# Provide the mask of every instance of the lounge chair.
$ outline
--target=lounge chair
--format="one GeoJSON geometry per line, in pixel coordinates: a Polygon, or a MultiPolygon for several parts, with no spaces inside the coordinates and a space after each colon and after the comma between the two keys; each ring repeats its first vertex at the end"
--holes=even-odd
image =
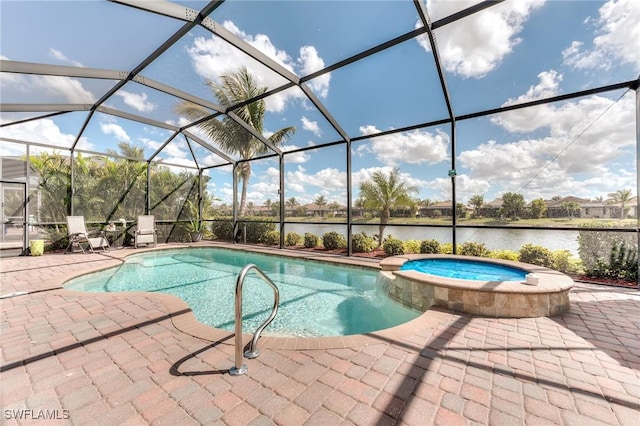
{"type": "Polygon", "coordinates": [[[94,252],[94,250],[101,249],[105,251],[109,250],[110,246],[108,241],[103,231],[92,231],[91,233],[87,232],[85,222],[84,216],[67,216],[67,221],[69,244],[65,253],[70,252],[79,252],[86,253],[87,251],[94,252]],[[90,235],[98,235],[93,237],[90,235]]]}
{"type": "Polygon", "coordinates": [[[157,241],[157,231],[155,225],[155,220],[153,215],[142,215],[138,217],[137,228],[134,233],[134,247],[137,248],[140,244],[144,244],[148,246],[151,244],[156,245],[157,241]]]}

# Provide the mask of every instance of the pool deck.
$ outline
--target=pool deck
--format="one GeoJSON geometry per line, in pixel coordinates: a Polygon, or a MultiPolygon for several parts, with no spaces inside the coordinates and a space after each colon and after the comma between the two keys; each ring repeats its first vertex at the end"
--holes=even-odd
{"type": "MultiPolygon", "coordinates": [[[[207,329],[208,336],[188,318],[193,316],[181,301],[166,295],[138,293],[99,294],[74,292],[60,288],[60,283],[74,275],[120,263],[123,256],[144,250],[125,249],[93,254],[60,254],[0,259],[1,360],[0,389],[2,424],[143,425],[303,425],[459,425],[637,425],[640,411],[640,294],[638,290],[577,283],[570,292],[571,310],[552,318],[495,319],[432,309],[407,325],[371,335],[320,339],[266,338],[258,343],[263,352],[258,358],[243,361],[249,368],[246,375],[234,377],[227,374],[234,362],[233,333],[207,329]],[[37,416],[55,416],[57,420],[38,420],[37,416]]],[[[350,258],[342,261],[372,265],[370,260],[350,258]]],[[[307,252],[292,252],[308,258],[307,252]]]]}

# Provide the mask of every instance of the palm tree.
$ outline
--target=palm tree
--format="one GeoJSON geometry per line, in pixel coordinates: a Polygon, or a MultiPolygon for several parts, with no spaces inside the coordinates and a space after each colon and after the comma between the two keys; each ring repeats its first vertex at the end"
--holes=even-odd
{"type": "Polygon", "coordinates": [[[271,199],[267,199],[263,204],[264,207],[266,207],[269,216],[272,216],[272,203],[271,199]]]}
{"type": "Polygon", "coordinates": [[[70,194],[69,187],[71,178],[70,171],[70,163],[69,158],[55,152],[51,154],[42,152],[38,155],[29,157],[30,164],[34,169],[39,177],[38,190],[41,191],[42,203],[38,210],[40,221],[47,222],[63,222],[68,213],[67,208],[70,202],[70,194]]]}
{"type": "Polygon", "coordinates": [[[321,217],[325,215],[324,214],[323,208],[327,203],[327,201],[324,195],[319,195],[314,201],[314,205],[315,203],[318,207],[319,212],[321,217]]]}
{"type": "Polygon", "coordinates": [[[580,210],[580,206],[577,202],[573,201],[566,201],[561,204],[562,209],[567,212],[568,218],[572,220],[574,212],[576,212],[580,210]]]}
{"type": "Polygon", "coordinates": [[[473,195],[469,201],[469,203],[474,209],[474,217],[479,217],[480,215],[480,210],[484,204],[484,199],[483,195],[473,195]]]}
{"type": "Polygon", "coordinates": [[[463,203],[456,203],[456,216],[459,218],[466,218],[467,212],[467,206],[463,203]]]}
{"type": "Polygon", "coordinates": [[[355,201],[353,206],[360,210],[360,213],[359,213],[363,218],[365,215],[366,203],[364,198],[360,197],[358,197],[355,201]]]}
{"type": "MultiPolygon", "coordinates": [[[[270,152],[268,147],[227,115],[220,121],[213,118],[198,124],[199,128],[213,140],[217,143],[221,150],[230,155],[237,155],[243,160],[249,160],[253,158],[270,152]]],[[[252,74],[243,66],[238,71],[220,76],[220,82],[207,81],[212,93],[223,108],[231,109],[236,105],[264,94],[269,89],[265,86],[259,86],[252,74]]],[[[266,110],[265,101],[261,99],[232,110],[259,134],[264,134],[264,121],[266,110]]],[[[204,107],[187,101],[182,101],[176,105],[175,111],[193,121],[198,120],[211,115],[211,111],[204,107]]],[[[239,216],[244,216],[246,207],[246,200],[248,183],[251,175],[251,166],[249,161],[243,161],[238,171],[242,184],[242,189],[239,210],[239,216]]],[[[274,146],[279,146],[286,142],[295,131],[295,127],[284,127],[271,135],[268,139],[274,146]]]]}
{"type": "Polygon", "coordinates": [[[380,171],[375,172],[370,180],[364,181],[360,184],[360,197],[365,198],[365,204],[374,209],[380,211],[380,221],[378,239],[378,246],[382,246],[384,230],[389,219],[391,209],[394,205],[406,203],[410,197],[410,193],[418,193],[417,187],[409,185],[405,182],[401,181],[398,168],[393,168],[388,175],[380,171]]]}
{"type": "Polygon", "coordinates": [[[296,199],[295,197],[292,197],[287,200],[286,199],[285,205],[291,208],[291,215],[294,215],[295,207],[299,205],[299,203],[296,199]]]}
{"type": "MultiPolygon", "coordinates": [[[[99,178],[98,187],[94,189],[95,193],[99,194],[103,201],[102,213],[109,221],[120,217],[133,218],[145,210],[145,200],[147,168],[147,164],[144,159],[144,149],[126,142],[118,143],[119,154],[129,158],[112,160],[105,158],[103,167],[98,170],[99,178]]],[[[167,184],[167,177],[173,177],[171,173],[152,173],[154,180],[163,180],[162,184],[167,184]]],[[[118,151],[108,149],[106,153],[113,156],[118,155],[118,151]]],[[[156,166],[152,166],[154,172],[158,171],[156,166]]],[[[87,213],[87,217],[92,216],[87,213]]]]}
{"type": "Polygon", "coordinates": [[[255,208],[255,204],[253,202],[249,201],[246,205],[249,215],[253,215],[255,208]]]}
{"type": "Polygon", "coordinates": [[[547,209],[544,199],[540,198],[536,199],[531,202],[530,210],[532,218],[537,219],[541,218],[545,213],[547,209]]]}
{"type": "Polygon", "coordinates": [[[338,203],[334,201],[328,205],[328,209],[332,212],[332,216],[335,217],[340,207],[339,203],[338,203]]]}
{"type": "Polygon", "coordinates": [[[620,218],[623,219],[625,215],[626,205],[631,199],[632,193],[630,189],[624,189],[616,191],[615,193],[607,194],[610,198],[612,203],[616,204],[620,204],[621,208],[620,218]]]}
{"type": "Polygon", "coordinates": [[[521,194],[509,192],[502,195],[503,202],[502,209],[502,214],[507,217],[517,220],[521,213],[524,208],[525,204],[524,198],[521,194]]]}

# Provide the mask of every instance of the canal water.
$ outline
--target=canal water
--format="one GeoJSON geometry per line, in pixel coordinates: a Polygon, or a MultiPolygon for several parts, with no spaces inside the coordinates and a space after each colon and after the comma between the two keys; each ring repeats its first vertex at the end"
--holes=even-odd
{"type": "MultiPolygon", "coordinates": [[[[569,250],[574,256],[578,256],[578,231],[552,230],[543,229],[539,230],[521,229],[479,229],[457,228],[456,231],[458,244],[469,242],[483,243],[490,250],[509,250],[518,251],[525,244],[532,244],[541,246],[553,251],[562,249],[569,250]]],[[[452,243],[452,233],[451,228],[417,227],[394,226],[390,225],[385,228],[385,237],[391,236],[403,240],[423,240],[434,239],[441,243],[452,243]]],[[[285,224],[285,232],[295,232],[303,236],[305,232],[314,233],[320,237],[327,232],[334,231],[346,235],[346,225],[285,224]]],[[[353,233],[365,232],[371,236],[378,233],[378,225],[363,225],[353,224],[353,233]]]]}

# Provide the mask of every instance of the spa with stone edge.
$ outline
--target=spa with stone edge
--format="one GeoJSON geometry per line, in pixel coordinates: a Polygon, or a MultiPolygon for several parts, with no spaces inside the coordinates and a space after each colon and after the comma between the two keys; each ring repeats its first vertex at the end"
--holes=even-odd
{"type": "Polygon", "coordinates": [[[410,254],[385,258],[380,262],[382,286],[390,297],[416,310],[425,311],[432,307],[442,307],[453,311],[484,316],[518,318],[553,316],[568,311],[570,306],[569,293],[574,283],[570,277],[560,272],[539,266],[513,261],[467,256],[410,254]]]}

